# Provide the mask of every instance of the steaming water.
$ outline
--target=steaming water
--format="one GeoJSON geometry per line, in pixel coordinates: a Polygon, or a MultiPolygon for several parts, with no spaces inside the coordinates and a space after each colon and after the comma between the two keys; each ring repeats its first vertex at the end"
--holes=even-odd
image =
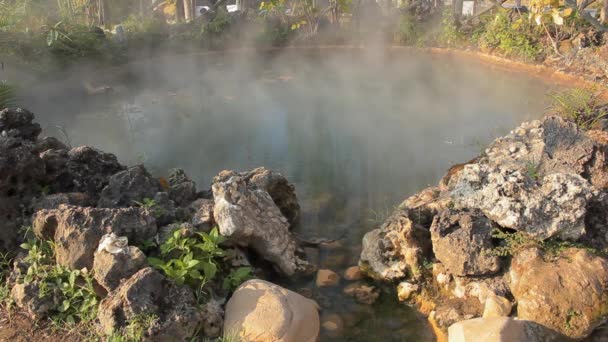
{"type": "MultiPolygon", "coordinates": [[[[404,198],[425,187],[436,183],[450,165],[470,160],[492,139],[507,132],[521,121],[538,117],[543,111],[549,86],[537,80],[488,68],[467,60],[392,50],[371,53],[361,50],[345,49],[327,51],[293,50],[263,54],[248,53],[161,58],[136,63],[128,68],[96,73],[95,78],[109,81],[116,91],[111,95],[94,97],[80,95],[73,80],[49,85],[43,83],[24,96],[50,135],[63,136],[55,126],[60,124],[73,145],[88,144],[116,154],[123,163],[143,161],[155,174],[162,175],[171,167],[182,167],[198,182],[200,188],[208,187],[213,176],[223,169],[247,170],[261,165],[280,171],[295,183],[304,214],[297,230],[303,236],[345,237],[340,248],[320,249],[321,265],[339,271],[357,262],[362,234],[379,224],[404,198]]],[[[317,298],[327,307],[324,311],[341,313],[348,326],[342,339],[324,336],[324,340],[367,341],[423,341],[434,339],[424,320],[389,294],[383,294],[380,301],[370,308],[340,295],[340,289],[318,291],[317,298]]],[[[315,287],[311,284],[288,284],[295,289],[306,286],[315,287]]]]}

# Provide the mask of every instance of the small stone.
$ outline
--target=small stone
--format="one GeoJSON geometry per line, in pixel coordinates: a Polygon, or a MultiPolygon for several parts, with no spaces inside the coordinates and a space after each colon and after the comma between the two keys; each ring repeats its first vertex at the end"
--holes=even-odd
{"type": "Polygon", "coordinates": [[[323,318],[322,325],[323,330],[327,332],[330,336],[339,336],[343,334],[344,328],[344,322],[340,315],[336,314],[329,314],[323,318]]]}
{"type": "Polygon", "coordinates": [[[450,279],[450,278],[449,274],[444,273],[440,273],[436,276],[436,280],[438,284],[445,285],[449,283],[450,279]]]}
{"type": "Polygon", "coordinates": [[[509,148],[509,152],[512,153],[518,152],[517,151],[517,147],[516,146],[512,146],[509,148]]]}
{"type": "Polygon", "coordinates": [[[317,272],[316,285],[319,287],[330,287],[336,286],[339,284],[340,278],[338,274],[331,270],[327,269],[322,269],[317,272]]]}
{"type": "Polygon", "coordinates": [[[507,299],[501,296],[490,296],[486,299],[484,307],[483,318],[498,317],[508,317],[511,311],[512,307],[512,303],[507,299]]]}
{"type": "Polygon", "coordinates": [[[398,297],[400,301],[404,301],[410,298],[412,294],[418,291],[420,287],[416,284],[409,283],[404,281],[405,282],[402,282],[398,285],[397,290],[398,297]]]}
{"type": "Polygon", "coordinates": [[[374,287],[359,283],[353,283],[344,288],[343,293],[348,296],[353,297],[360,303],[370,305],[374,303],[378,298],[380,294],[378,290],[374,287]]]}
{"type": "Polygon", "coordinates": [[[359,267],[360,266],[352,266],[348,268],[347,268],[345,272],[344,273],[344,279],[351,281],[354,281],[359,280],[363,278],[363,275],[359,267]]]}

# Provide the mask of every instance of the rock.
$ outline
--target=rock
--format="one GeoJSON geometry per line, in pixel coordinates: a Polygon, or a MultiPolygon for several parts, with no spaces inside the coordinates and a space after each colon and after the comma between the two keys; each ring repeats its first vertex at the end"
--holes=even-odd
{"type": "Polygon", "coordinates": [[[72,193],[63,193],[47,195],[41,197],[35,200],[32,206],[34,212],[45,209],[54,209],[58,208],[62,204],[84,207],[93,206],[94,204],[90,196],[85,193],[77,192],[72,193]]]}
{"type": "Polygon", "coordinates": [[[215,205],[213,211],[214,218],[219,228],[221,234],[240,246],[246,246],[252,249],[263,258],[273,264],[285,275],[291,276],[296,273],[305,272],[310,268],[309,264],[299,258],[296,254],[296,242],[289,230],[288,222],[265,190],[249,188],[242,176],[232,171],[222,171],[214,180],[212,187],[215,205]]]}
{"type": "Polygon", "coordinates": [[[410,283],[405,281],[398,284],[397,289],[397,293],[399,301],[405,301],[411,298],[412,294],[419,291],[420,288],[419,285],[410,283]]]}
{"type": "MultiPolygon", "coordinates": [[[[156,220],[158,225],[164,225],[169,224],[176,221],[185,221],[187,215],[184,214],[184,210],[181,208],[177,208],[167,192],[157,192],[152,199],[152,205],[149,209],[152,213],[156,220]]],[[[144,203],[144,207],[146,206],[144,203]]]]}
{"type": "Polygon", "coordinates": [[[431,227],[431,237],[435,256],[447,269],[451,273],[458,276],[478,276],[496,273],[500,268],[499,258],[490,253],[493,247],[491,234],[492,230],[491,222],[479,212],[472,212],[458,211],[446,209],[436,216],[431,227]]]}
{"type": "Polygon", "coordinates": [[[32,197],[39,194],[41,191],[40,185],[45,179],[45,162],[34,152],[32,143],[18,138],[0,137],[0,196],[11,197],[16,197],[26,202],[32,197]]]}
{"type": "Polygon", "coordinates": [[[440,302],[433,311],[433,317],[438,326],[445,329],[446,328],[457,322],[481,316],[483,308],[477,298],[473,297],[460,298],[447,298],[440,302]]]}
{"type": "Polygon", "coordinates": [[[189,205],[188,210],[190,212],[192,217],[191,222],[198,230],[207,232],[211,230],[215,224],[213,214],[213,210],[214,204],[213,200],[205,199],[198,199],[193,202],[189,205]]]}
{"type": "Polygon", "coordinates": [[[450,190],[456,209],[479,209],[491,220],[504,227],[526,232],[540,239],[552,237],[575,240],[581,237],[585,231],[584,220],[587,206],[598,194],[592,183],[600,185],[606,177],[606,171],[603,165],[603,153],[598,144],[575,125],[558,117],[547,117],[540,121],[534,121],[523,124],[507,136],[496,139],[487,150],[487,156],[480,159],[477,163],[466,165],[450,190]]]}
{"type": "Polygon", "coordinates": [[[449,337],[449,342],[475,342],[479,341],[490,342],[534,342],[569,341],[569,339],[535,322],[504,317],[494,317],[492,318],[476,318],[456,323],[449,327],[448,331],[449,337]]]}
{"type": "Polygon", "coordinates": [[[226,305],[226,313],[224,325],[224,333],[238,335],[242,340],[255,341],[300,342],[313,342],[317,340],[320,327],[318,307],[315,302],[296,293],[262,280],[255,279],[243,283],[234,293],[226,305]]]}
{"type": "Polygon", "coordinates": [[[184,206],[194,201],[197,197],[196,183],[189,178],[186,174],[184,170],[176,168],[169,171],[169,183],[170,187],[169,192],[169,196],[174,202],[177,206],[184,206]]]}
{"type": "Polygon", "coordinates": [[[501,274],[489,277],[454,277],[454,287],[452,290],[452,294],[457,298],[461,299],[471,297],[478,299],[479,303],[485,303],[488,298],[494,296],[506,296],[510,293],[508,285],[508,278],[501,274]]]}
{"type": "Polygon", "coordinates": [[[102,190],[108,183],[110,177],[116,173],[125,170],[124,166],[119,164],[115,155],[109,153],[105,153],[88,146],[81,146],[72,149],[67,152],[60,150],[49,150],[41,154],[41,157],[53,172],[47,172],[51,178],[56,192],[84,192],[88,194],[93,198],[98,198],[102,190]]]}
{"type": "Polygon", "coordinates": [[[295,187],[281,174],[267,169],[263,167],[261,167],[244,174],[245,181],[250,185],[267,192],[280,210],[281,212],[287,219],[291,225],[297,222],[300,215],[300,208],[295,191],[295,187]]]}
{"type": "Polygon", "coordinates": [[[15,137],[27,140],[34,141],[36,140],[41,131],[40,125],[37,123],[33,123],[34,118],[34,114],[25,109],[19,108],[7,108],[0,111],[0,132],[2,136],[15,137]]]}
{"type": "Polygon", "coordinates": [[[354,283],[347,286],[343,289],[343,293],[348,296],[355,298],[358,302],[363,304],[370,305],[374,303],[378,299],[380,294],[378,290],[373,286],[371,286],[359,283],[354,283]]]}
{"type": "Polygon", "coordinates": [[[450,201],[449,197],[441,196],[441,191],[439,187],[429,187],[415,194],[408,198],[400,204],[399,208],[409,210],[415,214],[409,216],[415,222],[425,227],[430,227],[435,216],[441,211],[446,208],[450,201]]]}
{"type": "Polygon", "coordinates": [[[147,261],[146,257],[139,248],[132,246],[128,246],[126,252],[110,253],[104,249],[96,251],[94,255],[93,272],[95,280],[108,291],[111,291],[120,285],[121,280],[130,278],[134,274],[141,269],[147,266],[147,261]]]}
{"type": "Polygon", "coordinates": [[[344,322],[339,314],[328,314],[323,317],[321,325],[324,331],[329,335],[333,337],[337,337],[342,335],[344,331],[344,322]]]}
{"type": "Polygon", "coordinates": [[[486,299],[484,306],[483,318],[500,317],[506,317],[510,315],[512,308],[512,303],[507,299],[503,297],[499,296],[491,296],[486,299]]]}
{"type": "Polygon", "coordinates": [[[114,233],[120,236],[125,236],[136,244],[142,243],[156,236],[157,229],[155,220],[151,213],[145,209],[133,207],[116,209],[96,208],[86,208],[61,205],[57,209],[43,210],[36,213],[33,220],[33,230],[37,237],[44,239],[54,239],[56,246],[56,263],[75,269],[87,268],[91,269],[93,265],[94,253],[103,234],[114,233]]]}
{"type": "Polygon", "coordinates": [[[173,223],[159,228],[158,233],[156,239],[158,244],[161,245],[167,241],[172,235],[174,231],[179,229],[181,236],[185,237],[189,237],[193,235],[196,231],[196,230],[192,224],[188,223],[173,223]]]}
{"type": "Polygon", "coordinates": [[[321,269],[317,272],[316,283],[317,287],[333,287],[338,285],[340,281],[340,277],[338,274],[331,270],[327,269],[321,269]]]}
{"type": "Polygon", "coordinates": [[[202,328],[205,336],[212,338],[218,337],[221,335],[224,323],[224,311],[220,302],[216,300],[212,299],[203,305],[201,314],[202,318],[202,328]]]}
{"type": "Polygon", "coordinates": [[[572,248],[567,250],[555,260],[546,261],[538,249],[533,248],[523,251],[514,257],[511,264],[510,275],[511,281],[510,285],[512,294],[517,302],[517,312],[519,318],[534,321],[570,337],[579,339],[588,336],[594,328],[606,320],[606,308],[608,304],[605,294],[608,289],[608,263],[605,259],[591,254],[585,250],[572,248]]]}
{"type": "Polygon", "coordinates": [[[35,142],[34,149],[33,151],[38,154],[39,154],[48,150],[69,150],[68,146],[66,145],[58,139],[54,137],[45,137],[40,139],[35,142]]]}
{"type": "Polygon", "coordinates": [[[133,206],[144,201],[144,199],[152,199],[161,189],[158,181],[149,174],[143,165],[135,165],[123,171],[118,172],[111,176],[108,183],[102,190],[98,204],[98,207],[107,208],[123,207],[128,206],[133,206]]]}
{"type": "Polygon", "coordinates": [[[351,266],[346,269],[344,273],[344,279],[349,281],[353,281],[360,280],[363,278],[363,274],[359,267],[360,266],[351,266]]]}
{"type": "Polygon", "coordinates": [[[158,272],[148,267],[137,272],[101,301],[98,311],[98,318],[101,332],[107,336],[126,328],[129,320],[144,315],[156,318],[144,330],[144,341],[184,341],[193,336],[201,322],[201,314],[197,306],[196,300],[191,290],[185,286],[178,286],[165,278],[158,272]]]}
{"type": "Polygon", "coordinates": [[[45,295],[41,295],[39,287],[36,283],[16,283],[11,290],[11,296],[17,306],[25,310],[29,316],[36,320],[44,318],[54,307],[53,297],[49,294],[45,295]]]}
{"type": "Polygon", "coordinates": [[[421,268],[425,259],[430,257],[431,251],[430,233],[425,227],[414,222],[410,217],[416,213],[406,209],[398,209],[390,216],[380,229],[376,229],[369,232],[363,237],[363,245],[359,265],[364,272],[374,278],[390,281],[404,278],[409,275],[415,278],[421,277],[421,268]]]}
{"type": "Polygon", "coordinates": [[[0,253],[16,250],[18,246],[17,241],[19,237],[19,231],[21,227],[21,209],[19,200],[14,197],[4,197],[0,196],[0,253]]]}

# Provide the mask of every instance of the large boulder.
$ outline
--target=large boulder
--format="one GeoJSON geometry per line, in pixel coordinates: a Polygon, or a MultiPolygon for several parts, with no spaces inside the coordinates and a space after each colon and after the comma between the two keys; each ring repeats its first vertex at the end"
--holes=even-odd
{"type": "Polygon", "coordinates": [[[505,317],[493,317],[491,318],[478,318],[462,321],[451,325],[448,330],[448,341],[451,342],[554,342],[563,342],[570,341],[570,339],[535,322],[505,317]]]}
{"type": "Polygon", "coordinates": [[[34,114],[22,108],[7,108],[0,111],[0,134],[3,136],[15,137],[31,141],[35,141],[41,131],[41,126],[37,123],[33,123],[34,114]]]}
{"type": "Polygon", "coordinates": [[[222,171],[214,180],[212,187],[214,202],[213,215],[221,234],[228,237],[232,241],[241,246],[246,246],[252,249],[264,259],[276,265],[279,271],[288,276],[293,275],[297,272],[308,272],[310,265],[296,255],[296,241],[290,232],[288,222],[265,189],[249,188],[242,175],[233,171],[222,171]]]}
{"type": "Polygon", "coordinates": [[[593,255],[586,250],[573,248],[567,250],[554,260],[546,260],[538,249],[532,248],[519,253],[512,261],[510,272],[510,285],[511,291],[517,303],[517,313],[519,318],[534,321],[568,336],[575,338],[583,338],[589,335],[595,327],[604,322],[608,315],[608,300],[605,294],[608,289],[608,261],[601,257],[593,255]]]}
{"type": "Polygon", "coordinates": [[[365,234],[359,263],[362,270],[374,278],[389,281],[396,280],[410,276],[417,278],[421,276],[421,268],[425,260],[431,253],[430,233],[428,229],[411,218],[416,214],[414,210],[408,209],[397,209],[385,222],[381,227],[365,234]]]}
{"type": "Polygon", "coordinates": [[[224,325],[224,333],[228,335],[233,334],[246,341],[303,342],[312,342],[317,341],[320,325],[318,310],[318,305],[312,300],[308,299],[303,296],[274,284],[261,280],[254,279],[243,283],[234,293],[226,305],[226,313],[224,325]]]}
{"type": "Polygon", "coordinates": [[[155,218],[147,209],[133,207],[116,209],[77,207],[65,205],[61,205],[56,209],[39,211],[33,217],[33,230],[37,237],[44,239],[54,239],[56,248],[56,260],[58,264],[77,269],[85,268],[92,269],[95,251],[103,234],[114,233],[120,236],[125,236],[136,245],[142,243],[156,235],[157,229],[155,218]]]}
{"type": "Polygon", "coordinates": [[[292,225],[297,221],[300,215],[300,206],[298,202],[294,186],[280,173],[261,167],[252,170],[248,173],[244,173],[244,180],[250,185],[266,191],[271,197],[282,213],[292,225]]]}
{"type": "Polygon", "coordinates": [[[201,314],[191,289],[185,286],[178,286],[168,280],[155,270],[149,267],[137,272],[101,301],[98,311],[98,316],[101,332],[106,335],[111,335],[116,332],[120,332],[128,326],[129,321],[139,317],[146,316],[152,318],[144,329],[143,339],[147,341],[186,341],[194,335],[201,322],[201,314]]]}
{"type": "Polygon", "coordinates": [[[599,196],[596,186],[601,187],[606,175],[604,164],[605,157],[604,146],[590,137],[573,123],[557,117],[547,117],[543,119],[525,123],[506,136],[497,139],[486,149],[486,155],[473,164],[464,165],[457,178],[450,181],[450,190],[457,209],[465,208],[482,210],[483,214],[501,226],[527,232],[537,238],[544,239],[551,237],[576,240],[585,233],[585,218],[589,204],[599,196]]]}
{"type": "Polygon", "coordinates": [[[430,230],[435,257],[446,267],[449,272],[457,276],[478,276],[496,273],[500,268],[499,258],[490,253],[493,247],[491,234],[492,228],[490,220],[478,212],[457,211],[448,209],[436,216],[430,230]]]}
{"type": "Polygon", "coordinates": [[[98,207],[110,208],[128,206],[134,206],[137,202],[141,202],[145,199],[153,199],[157,192],[161,190],[158,180],[152,177],[148,172],[143,165],[135,165],[123,171],[118,172],[110,177],[108,184],[102,190],[98,204],[98,207]]]}

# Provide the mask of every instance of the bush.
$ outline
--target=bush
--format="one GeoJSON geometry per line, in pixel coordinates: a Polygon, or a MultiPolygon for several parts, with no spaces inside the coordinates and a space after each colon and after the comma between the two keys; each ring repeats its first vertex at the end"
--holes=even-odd
{"type": "Polygon", "coordinates": [[[509,57],[517,57],[527,61],[532,61],[540,59],[543,53],[543,48],[540,42],[540,34],[539,29],[531,24],[526,20],[521,19],[512,24],[505,11],[500,11],[493,20],[489,21],[485,27],[485,31],[479,37],[479,45],[482,50],[487,51],[497,51],[509,57]]]}
{"type": "Polygon", "coordinates": [[[437,38],[437,42],[441,45],[448,47],[454,47],[462,45],[466,43],[466,35],[461,31],[457,21],[454,16],[451,8],[446,8],[443,13],[441,23],[441,30],[437,38]]]}
{"type": "Polygon", "coordinates": [[[413,45],[419,42],[421,34],[420,30],[416,22],[415,17],[409,14],[401,14],[399,22],[396,31],[394,35],[394,39],[395,43],[403,44],[408,45],[413,45]]]}
{"type": "Polygon", "coordinates": [[[590,128],[595,125],[598,121],[608,115],[608,106],[602,103],[596,93],[589,89],[579,88],[556,93],[548,94],[553,101],[551,110],[563,117],[572,120],[578,124],[581,128],[586,129],[590,128]]]}

